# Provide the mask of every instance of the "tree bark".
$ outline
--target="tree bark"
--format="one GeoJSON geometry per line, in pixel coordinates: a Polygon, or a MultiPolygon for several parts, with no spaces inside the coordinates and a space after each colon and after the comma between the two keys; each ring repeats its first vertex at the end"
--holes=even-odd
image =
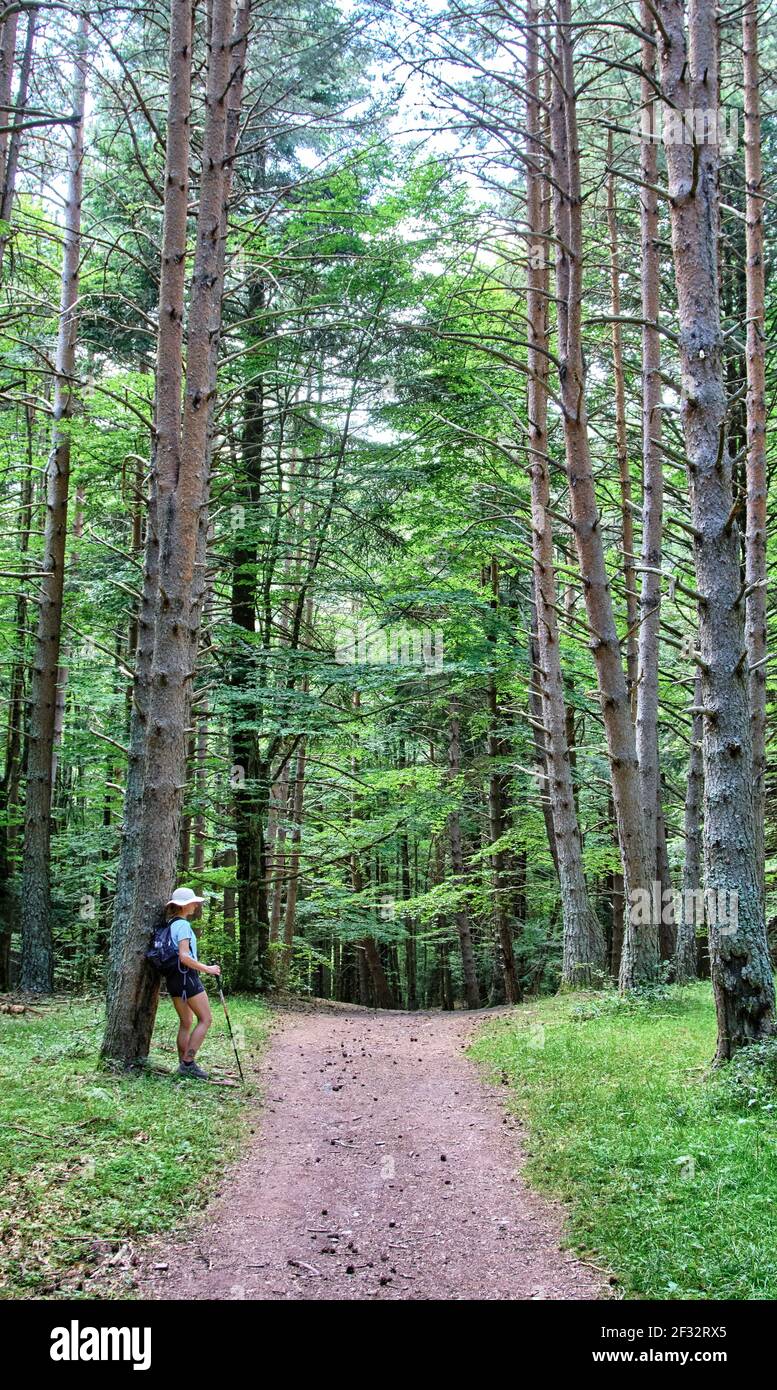
{"type": "MultiPolygon", "coordinates": [[[[469,914],[466,907],[459,906],[454,914],[461,952],[467,1008],[480,1008],[480,993],[478,984],[469,914]]],[[[448,833],[451,874],[455,884],[459,886],[463,883],[465,871],[459,812],[455,809],[448,818],[448,833]]],[[[460,717],[458,698],[452,697],[450,704],[448,770],[449,779],[454,782],[461,774],[460,717]]]]}
{"type": "Polygon", "coordinates": [[[639,619],[635,561],[631,477],[628,446],[625,380],[623,361],[623,338],[621,321],[620,266],[618,227],[612,136],[611,130],[608,136],[608,164],[610,168],[607,185],[607,211],[610,251],[612,334],[616,447],[620,482],[622,561],[625,596],[626,624],[626,664],[627,686],[632,715],[636,718],[638,670],[639,619]]]}
{"type": "Polygon", "coordinates": [[[764,862],[766,743],[767,566],[766,561],[767,519],[765,333],[764,195],[761,151],[760,74],[758,39],[758,0],[747,0],[743,15],[745,180],[746,184],[746,383],[747,448],[746,459],[747,507],[745,549],[746,611],[746,638],[749,666],[749,686],[753,757],[753,793],[755,842],[758,873],[763,886],[764,862]]]}
{"type": "MultiPolygon", "coordinates": [[[[155,400],[150,497],[146,527],[143,585],[138,615],[128,759],[121,841],[112,927],[108,985],[108,1014],[112,1016],[124,985],[124,949],[136,891],[145,773],[146,736],[155,632],[155,612],[159,578],[159,529],[157,502],[160,481],[169,492],[178,476],[180,446],[180,405],[183,377],[183,334],[190,153],[192,12],[185,0],[172,0],[169,51],[169,100],[164,188],[165,192],[156,359],[155,400]]],[[[153,1009],[153,979],[141,975],[139,1007],[143,1013],[153,1009]]]]}
{"type": "Polygon", "coordinates": [[[87,21],[84,17],[79,22],[72,88],[75,123],[68,127],[68,168],[60,306],[53,399],[53,437],[46,477],[46,512],[40,605],[30,686],[27,777],[22,885],[22,990],[45,994],[53,989],[53,959],[50,913],[50,875],[52,772],[59,661],[62,630],[64,574],[70,470],[70,421],[76,405],[73,384],[76,363],[78,290],[81,248],[81,213],[83,173],[87,21]]]}
{"type": "MultiPolygon", "coordinates": [[[[18,23],[19,12],[15,11],[8,15],[0,28],[0,125],[7,127],[9,123],[18,23]]],[[[0,188],[4,187],[9,139],[9,133],[7,129],[0,131],[0,188]]]]}
{"type": "MultiPolygon", "coordinates": [[[[487,691],[488,711],[488,726],[487,745],[489,761],[488,800],[489,835],[492,846],[502,839],[507,830],[507,805],[508,779],[500,763],[506,760],[508,749],[500,728],[503,716],[499,704],[496,674],[497,643],[498,635],[496,626],[499,608],[499,578],[497,561],[493,556],[490,565],[484,569],[483,580],[491,589],[490,607],[493,626],[488,634],[492,652],[492,668],[489,674],[487,691]]],[[[507,1004],[520,1003],[521,989],[516,966],[513,938],[514,899],[508,866],[509,856],[503,848],[490,852],[492,873],[497,952],[503,981],[504,999],[507,1004]]]]}
{"type": "Polygon", "coordinates": [[[533,10],[527,35],[527,122],[530,138],[527,184],[528,221],[531,235],[527,304],[529,332],[528,367],[528,404],[534,597],[537,619],[538,671],[550,801],[559,878],[563,924],[562,984],[568,988],[590,987],[605,969],[604,937],[588,897],[567,738],[567,716],[560,654],[557,592],[552,529],[549,513],[550,499],[547,417],[548,334],[547,310],[548,294],[547,247],[549,243],[547,185],[541,173],[543,150],[540,119],[536,22],[539,13],[533,10]]]}
{"type": "MultiPolygon", "coordinates": [[[[233,33],[231,0],[214,0],[209,31],[205,125],[194,262],[190,296],[183,415],[173,386],[182,384],[177,365],[160,351],[157,362],[157,479],[155,515],[158,550],[158,580],[154,615],[154,642],[142,754],[143,789],[139,815],[137,863],[143,863],[143,876],[135,875],[135,892],[109,994],[109,1011],[102,1052],[127,1066],[147,1058],[159,985],[145,958],[150,931],[173,887],[186,768],[187,735],[201,611],[205,592],[204,559],[209,483],[210,437],[224,274],[226,213],[237,130],[234,115],[241,103],[248,19],[247,4],[238,7],[233,33]]],[[[171,107],[167,149],[165,222],[159,321],[178,319],[183,304],[183,276],[175,273],[171,240],[185,228],[183,190],[188,164],[191,63],[191,12],[180,0],[173,0],[170,43],[171,107]],[[170,299],[162,293],[172,279],[170,299]]]]}
{"type": "Polygon", "coordinates": [[[701,813],[703,789],[702,743],[703,734],[701,675],[697,673],[695,685],[695,702],[689,757],[684,814],[685,853],[682,880],[682,899],[678,917],[674,974],[676,983],[685,984],[697,978],[696,920],[693,910],[689,910],[692,900],[688,895],[699,891],[702,885],[701,813]]]}
{"type": "MultiPolygon", "coordinates": [[[[2,178],[0,200],[0,222],[9,228],[13,211],[24,118],[31,74],[38,15],[36,8],[28,12],[26,37],[21,63],[15,115],[10,137],[6,134],[2,136],[3,145],[0,149],[0,169],[2,178]]],[[[12,71],[6,70],[5,32],[4,34],[0,78],[3,88],[8,84],[8,96],[3,98],[5,105],[10,104],[10,93],[12,82],[12,71]]],[[[10,230],[1,230],[0,235],[0,275],[1,279],[5,252],[10,236],[10,230]]],[[[11,27],[15,44],[17,15],[12,15],[6,23],[9,44],[11,27]]],[[[8,125],[10,111],[0,111],[0,124],[8,125]]],[[[13,66],[13,48],[9,54],[11,70],[13,66]]],[[[81,43],[80,32],[76,40],[77,44],[81,43]]],[[[74,107],[74,116],[78,116],[78,108],[74,107]]],[[[75,137],[75,133],[70,134],[71,142],[75,137]]]]}
{"type": "Polygon", "coordinates": [[[710,923],[711,970],[718,1020],[717,1059],[727,1059],[743,1045],[774,1034],[774,988],[768,950],[752,797],[753,757],[738,534],[733,503],[732,464],[726,441],[726,409],[718,280],[719,156],[716,130],[690,142],[677,138],[677,119],[716,115],[718,100],[718,38],[715,8],[710,0],[690,0],[686,41],[683,0],[659,0],[661,74],[664,97],[674,117],[664,123],[673,250],[678,299],[682,385],[681,414],[688,465],[690,505],[699,606],[699,629],[703,733],[705,886],[717,893],[736,894],[737,926],[733,932],[710,923]]]}
{"type": "MultiPolygon", "coordinates": [[[[658,730],[658,688],[663,512],[663,463],[661,449],[661,376],[660,339],[657,327],[660,302],[660,266],[658,192],[658,154],[656,142],[643,136],[640,146],[640,207],[642,342],[642,454],[643,498],[636,718],[636,740],[645,830],[649,857],[657,864],[659,837],[660,801],[658,730]]],[[[655,99],[656,50],[652,38],[655,27],[648,0],[641,0],[641,24],[644,36],[641,47],[641,99],[644,123],[655,99]]]]}
{"type": "Polygon", "coordinates": [[[278,983],[282,987],[286,984],[290,964],[296,921],[301,851],[302,825],[304,800],[307,740],[303,737],[300,743],[297,754],[293,796],[291,842],[289,860],[289,874],[285,908],[283,950],[278,973],[278,983]]]}
{"type": "Polygon", "coordinates": [[[625,887],[625,920],[620,982],[624,990],[656,977],[658,969],[658,925],[652,921],[638,922],[632,909],[636,893],[650,891],[654,870],[644,831],[635,737],[614,614],[596,499],[588,436],[585,370],[581,338],[582,272],[582,208],[572,42],[570,0],[559,0],[557,69],[554,75],[551,126],[555,179],[554,206],[557,238],[556,273],[561,391],[572,518],[606,734],[625,887]]]}
{"type": "MultiPolygon", "coordinates": [[[[17,925],[19,908],[18,892],[12,885],[19,828],[19,815],[22,768],[22,732],[24,715],[25,669],[24,656],[28,601],[23,591],[16,598],[14,622],[15,648],[9,683],[8,719],[3,776],[0,786],[0,803],[3,809],[3,823],[0,827],[0,994],[11,989],[10,953],[12,931],[17,925]]],[[[32,518],[31,425],[31,409],[28,405],[25,409],[28,437],[28,466],[22,480],[18,518],[19,556],[21,560],[28,553],[32,518]]]]}

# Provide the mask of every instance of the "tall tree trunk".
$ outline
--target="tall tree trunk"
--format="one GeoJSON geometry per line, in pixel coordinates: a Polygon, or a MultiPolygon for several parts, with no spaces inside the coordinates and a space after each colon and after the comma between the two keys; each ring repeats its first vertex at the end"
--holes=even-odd
{"type": "MultiPolygon", "coordinates": [[[[4,134],[0,163],[2,178],[0,198],[0,221],[8,227],[12,217],[25,112],[31,75],[38,14],[37,9],[30,9],[27,18],[27,30],[21,64],[15,114],[10,136],[4,134]]],[[[10,230],[1,230],[0,235],[0,279],[6,249],[10,236],[10,230]]],[[[10,97],[11,73],[6,74],[5,66],[6,54],[2,53],[2,83],[8,82],[8,97],[10,97]]],[[[17,15],[12,15],[4,27],[9,30],[9,43],[12,23],[15,44],[17,15]]],[[[0,124],[7,126],[9,122],[9,112],[0,110],[0,124]]],[[[74,116],[79,117],[79,108],[74,107],[74,116]]],[[[72,141],[76,136],[75,128],[70,137],[72,141]]],[[[9,60],[13,65],[13,50],[9,60]]],[[[77,38],[77,44],[81,43],[80,34],[77,38]]],[[[84,122],[81,114],[79,125],[84,122]]],[[[10,104],[7,97],[4,104],[10,104]]]]}
{"type": "MultiPolygon", "coordinates": [[[[15,649],[9,684],[8,720],[3,777],[0,786],[0,803],[3,809],[3,822],[0,826],[0,993],[10,990],[10,958],[11,936],[18,919],[18,894],[12,887],[19,828],[18,824],[22,767],[22,732],[24,712],[25,672],[25,641],[28,601],[23,591],[17,594],[14,619],[15,649]]],[[[31,407],[25,407],[28,438],[28,466],[22,480],[18,519],[19,555],[22,559],[28,552],[32,519],[31,407]]]]}
{"type": "Polygon", "coordinates": [[[764,199],[761,151],[760,74],[758,39],[758,0],[746,0],[743,18],[746,215],[746,308],[747,452],[746,456],[747,508],[745,551],[746,607],[746,637],[749,667],[749,686],[752,734],[754,826],[757,867],[763,885],[764,855],[766,745],[766,653],[767,649],[766,590],[767,493],[766,447],[765,312],[764,199]]]}
{"type": "MultiPolygon", "coordinates": [[[[183,333],[190,153],[192,13],[187,0],[172,0],[169,51],[169,97],[166,152],[164,213],[159,300],[166,310],[159,314],[156,353],[155,402],[150,496],[146,530],[143,583],[138,615],[129,746],[121,840],[112,929],[108,983],[108,1015],[114,1018],[125,983],[125,945],[136,893],[145,773],[145,757],[159,572],[160,541],[157,502],[160,483],[169,491],[174,485],[179,465],[180,437],[180,405],[183,377],[183,333]]],[[[155,997],[154,980],[149,972],[140,972],[138,1008],[143,1015],[153,1012],[155,997]]],[[[121,1038],[105,1036],[104,1049],[122,1046],[121,1038]]]]}
{"type": "Polygon", "coordinates": [[[642,923],[633,909],[639,894],[649,893],[654,871],[644,831],[635,737],[614,614],[595,493],[588,434],[585,369],[582,350],[581,309],[583,296],[582,211],[570,0],[558,0],[558,66],[554,78],[551,117],[551,135],[556,186],[554,201],[557,243],[556,270],[561,391],[572,521],[581,573],[609,755],[613,793],[624,874],[626,916],[620,980],[623,990],[656,977],[658,968],[658,925],[651,920],[642,923]]]}
{"type": "Polygon", "coordinates": [[[5,19],[0,27],[0,125],[6,128],[0,131],[0,188],[4,186],[8,151],[11,102],[19,11],[14,11],[5,19]]]}
{"type": "MultiPolygon", "coordinates": [[[[363,980],[362,966],[365,961],[368,970],[374,996],[375,1006],[379,1008],[392,1008],[394,1003],[391,987],[387,978],[375,938],[370,934],[366,934],[355,946],[360,981],[363,980]]],[[[355,894],[361,894],[364,888],[364,883],[361,859],[359,852],[353,852],[350,860],[352,889],[355,894]]],[[[352,696],[352,704],[355,714],[360,710],[361,692],[357,689],[352,696]]],[[[358,768],[358,759],[354,756],[351,761],[352,774],[356,775],[358,768]]],[[[352,809],[352,819],[359,819],[355,805],[352,809]]],[[[354,804],[356,795],[354,790],[354,804]]]]}
{"type": "Polygon", "coordinates": [[[50,876],[52,765],[55,731],[57,680],[61,642],[70,463],[70,421],[76,404],[73,383],[76,363],[77,317],[81,241],[87,22],[83,17],[79,23],[72,87],[74,124],[68,127],[68,169],[60,307],[53,400],[53,437],[46,477],[46,512],[40,605],[31,678],[22,891],[22,989],[32,992],[50,992],[53,987],[53,962],[50,913],[50,876]]]}
{"type": "Polygon", "coordinates": [[[620,483],[622,560],[625,595],[626,625],[626,663],[627,687],[632,714],[636,717],[638,665],[639,620],[634,545],[631,479],[627,430],[625,377],[623,361],[623,335],[621,322],[620,265],[618,221],[613,164],[613,142],[611,130],[608,135],[608,152],[607,211],[610,251],[612,334],[616,447],[620,483]]]}
{"type": "Polygon", "coordinates": [[[529,454],[531,489],[534,596],[537,619],[538,673],[548,774],[548,791],[553,822],[564,929],[562,983],[567,987],[589,987],[605,967],[604,936],[588,899],[567,739],[567,718],[559,644],[558,602],[551,526],[547,418],[548,330],[547,314],[548,292],[547,252],[549,228],[547,184],[541,173],[543,150],[540,116],[536,24],[539,12],[534,11],[527,35],[527,122],[531,141],[527,177],[528,222],[532,239],[529,261],[527,312],[529,329],[528,380],[529,454]]]}
{"type": "MultiPolygon", "coordinates": [[[[507,775],[500,765],[507,757],[507,747],[500,728],[503,717],[499,703],[496,675],[496,665],[498,632],[496,627],[499,609],[499,578],[497,562],[493,556],[491,562],[484,572],[484,580],[491,590],[491,612],[493,627],[488,634],[493,654],[487,689],[488,713],[488,753],[489,761],[488,806],[490,842],[494,845],[503,838],[507,830],[507,775]]],[[[506,1004],[520,1003],[521,989],[516,967],[513,939],[514,902],[509,870],[509,856],[504,849],[491,850],[491,861],[497,948],[506,1004]]]]}
{"type": "MultiPolygon", "coordinates": [[[[256,726],[260,716],[258,686],[256,635],[256,594],[257,588],[259,508],[261,500],[265,436],[264,384],[261,376],[248,387],[245,398],[240,479],[244,524],[237,526],[233,557],[231,615],[232,624],[246,634],[233,640],[229,679],[235,693],[232,715],[232,754],[237,776],[235,795],[235,825],[237,860],[237,885],[241,951],[240,987],[251,990],[261,987],[265,972],[265,957],[271,934],[263,830],[265,810],[269,810],[269,788],[261,760],[256,726]]],[[[260,317],[265,304],[265,283],[258,279],[249,288],[249,316],[260,317]]]]}
{"type": "Polygon", "coordinates": [[[711,969],[718,1020],[717,1059],[726,1059],[744,1045],[774,1033],[774,990],[766,933],[752,795],[753,761],[738,531],[732,490],[732,463],[726,440],[726,410],[718,281],[719,161],[716,128],[699,139],[698,126],[701,117],[716,118],[718,101],[718,31],[713,0],[689,0],[687,42],[683,0],[658,0],[662,87],[669,111],[665,131],[673,251],[678,299],[682,385],[681,415],[688,463],[690,505],[699,605],[699,631],[703,724],[705,885],[717,893],[737,895],[737,930],[710,924],[711,969]],[[681,118],[695,121],[695,137],[692,145],[677,127],[681,118]]]}
{"type": "MultiPolygon", "coordinates": [[[[658,194],[658,150],[654,141],[643,136],[640,147],[640,204],[642,328],[642,431],[643,497],[640,610],[636,728],[637,752],[648,855],[657,864],[660,810],[658,727],[658,684],[663,512],[663,465],[661,449],[661,410],[660,339],[657,326],[660,300],[660,264],[658,194]]],[[[641,97],[644,123],[653,108],[656,59],[652,10],[646,0],[641,0],[641,23],[643,27],[641,97]]]]}
{"type": "MultiPolygon", "coordinates": [[[[207,533],[210,439],[225,260],[225,222],[243,81],[248,17],[247,6],[239,6],[233,34],[231,0],[214,0],[211,13],[202,168],[190,301],[183,417],[180,408],[180,371],[161,351],[157,363],[157,466],[155,518],[158,540],[158,585],[154,615],[154,643],[143,746],[143,792],[139,812],[137,863],[143,863],[143,879],[137,874],[130,915],[109,990],[109,1010],[103,1054],[128,1066],[148,1056],[159,985],[145,958],[149,932],[173,887],[186,769],[187,732],[201,611],[205,591],[204,540],[207,533]]],[[[160,318],[177,319],[182,312],[184,279],[169,262],[185,247],[185,203],[181,196],[188,166],[191,65],[191,13],[181,0],[173,0],[170,43],[171,103],[168,136],[160,318]]]]}

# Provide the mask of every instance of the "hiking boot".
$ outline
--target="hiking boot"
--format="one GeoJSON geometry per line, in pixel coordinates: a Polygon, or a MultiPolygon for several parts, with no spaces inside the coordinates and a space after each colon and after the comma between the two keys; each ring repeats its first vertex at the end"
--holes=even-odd
{"type": "Polygon", "coordinates": [[[179,1074],[186,1077],[198,1079],[208,1079],[208,1074],[194,1062],[181,1062],[179,1065],[179,1074]]]}

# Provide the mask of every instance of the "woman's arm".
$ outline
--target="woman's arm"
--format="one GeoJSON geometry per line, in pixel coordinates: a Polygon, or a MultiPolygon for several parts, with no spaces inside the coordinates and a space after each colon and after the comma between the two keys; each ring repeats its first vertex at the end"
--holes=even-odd
{"type": "Polygon", "coordinates": [[[222,973],[219,965],[207,965],[196,960],[189,952],[190,938],[182,938],[179,943],[178,953],[180,962],[182,966],[210,975],[218,976],[222,973]]]}

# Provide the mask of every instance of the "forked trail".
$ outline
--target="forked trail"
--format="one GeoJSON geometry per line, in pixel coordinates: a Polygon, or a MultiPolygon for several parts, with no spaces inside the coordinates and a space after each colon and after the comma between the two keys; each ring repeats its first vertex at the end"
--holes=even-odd
{"type": "Polygon", "coordinates": [[[607,1296],[603,1280],[561,1248],[562,1212],[524,1186],[520,1176],[520,1135],[463,1051],[473,1020],[465,1014],[379,1012],[336,1006],[279,1012],[263,1068],[264,1101],[252,1139],[224,1180],[221,1193],[186,1240],[158,1241],[139,1271],[139,1292],[153,1298],[280,1299],[327,1300],[592,1299],[607,1296]]]}

